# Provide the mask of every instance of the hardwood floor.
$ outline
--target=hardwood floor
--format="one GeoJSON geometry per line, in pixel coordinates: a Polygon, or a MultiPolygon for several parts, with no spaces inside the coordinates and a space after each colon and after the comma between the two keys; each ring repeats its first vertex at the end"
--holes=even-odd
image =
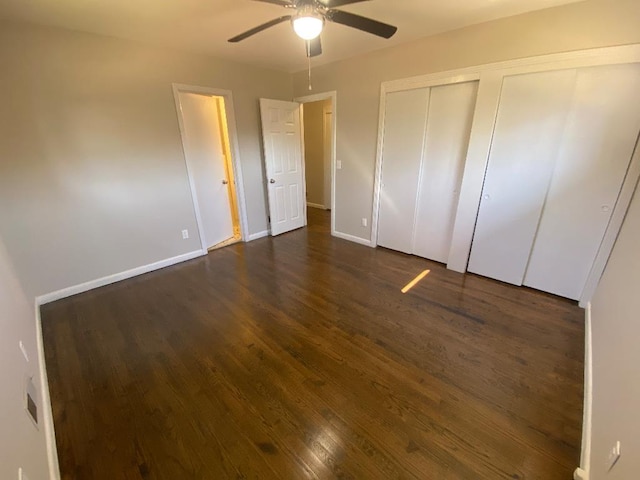
{"type": "Polygon", "coordinates": [[[583,311],[572,302],[476,276],[449,272],[441,264],[383,249],[372,249],[329,236],[327,212],[309,209],[310,227],[277,237],[233,245],[188,262],[43,306],[43,330],[61,471],[64,479],[225,479],[229,478],[452,479],[569,479],[578,465],[582,415],[583,311]],[[405,295],[399,290],[425,268],[431,273],[405,295]]]}

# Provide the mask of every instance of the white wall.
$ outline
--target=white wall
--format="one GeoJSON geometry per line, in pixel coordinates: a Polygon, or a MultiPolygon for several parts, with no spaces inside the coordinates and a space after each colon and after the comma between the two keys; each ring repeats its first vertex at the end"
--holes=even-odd
{"type": "MultiPolygon", "coordinates": [[[[29,479],[45,478],[47,470],[43,431],[35,431],[22,410],[22,383],[25,373],[38,375],[35,325],[30,300],[39,295],[199,249],[199,245],[171,89],[172,82],[233,90],[250,234],[265,230],[267,211],[261,152],[258,101],[260,97],[291,99],[294,95],[291,75],[116,39],[57,29],[0,22],[0,88],[5,93],[0,114],[0,377],[0,426],[0,478],[15,478],[18,465],[29,465],[29,479]],[[33,359],[27,365],[16,345],[22,338],[33,359]],[[181,240],[180,231],[186,227],[193,233],[188,241],[181,240]]],[[[312,70],[316,92],[337,90],[340,106],[337,127],[337,158],[344,163],[336,178],[336,230],[369,240],[371,229],[360,227],[360,219],[371,215],[380,83],[384,81],[503,60],[563,51],[640,42],[640,3],[636,0],[592,0],[465,28],[312,70]]],[[[638,431],[638,350],[632,340],[640,338],[637,293],[639,284],[640,204],[637,195],[593,304],[594,380],[593,479],[605,478],[599,463],[615,437],[623,441],[623,459],[608,478],[631,478],[640,446],[631,434],[638,431]]],[[[294,75],[295,94],[307,95],[304,73],[294,75]]]]}
{"type": "Polygon", "coordinates": [[[43,402],[38,400],[39,422],[38,430],[27,416],[24,406],[24,384],[26,376],[33,376],[41,400],[43,398],[40,389],[40,369],[38,364],[36,327],[33,303],[33,298],[28,301],[14,271],[3,242],[0,237],[0,478],[9,480],[18,479],[18,468],[23,467],[28,478],[32,480],[43,480],[49,477],[43,415],[43,402]],[[22,340],[29,357],[28,363],[18,347],[22,340]]]}
{"type": "MultiPolygon", "coordinates": [[[[336,231],[369,240],[371,236],[370,227],[361,227],[361,217],[371,218],[378,123],[380,82],[500,61],[559,52],[640,42],[640,29],[637,22],[640,17],[640,2],[636,0],[590,0],[489,22],[426,38],[401,46],[389,48],[351,59],[312,69],[314,89],[316,93],[336,90],[338,99],[336,159],[342,162],[342,169],[336,171],[335,187],[336,205],[336,231]]],[[[294,91],[297,97],[308,94],[306,72],[300,72],[294,75],[294,91]]]]}
{"type": "Polygon", "coordinates": [[[590,480],[626,480],[640,478],[640,309],[640,190],[637,190],[604,273],[591,304],[593,371],[593,390],[590,480]],[[621,457],[617,465],[608,474],[605,469],[608,452],[617,440],[621,441],[621,457]]]}
{"type": "Polygon", "coordinates": [[[267,229],[266,193],[263,175],[258,98],[292,99],[292,80],[289,74],[148,46],[139,43],[60,29],[0,22],[0,89],[4,92],[0,117],[0,231],[17,273],[29,295],[40,295],[200,249],[171,86],[172,82],[225,89],[233,91],[250,235],[267,229]],[[182,240],[181,229],[189,229],[190,239],[182,240]]]}

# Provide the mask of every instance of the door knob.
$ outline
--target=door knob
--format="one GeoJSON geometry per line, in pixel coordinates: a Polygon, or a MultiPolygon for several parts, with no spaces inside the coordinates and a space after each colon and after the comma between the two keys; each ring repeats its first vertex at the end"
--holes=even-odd
{"type": "Polygon", "coordinates": [[[273,184],[274,183],[276,183],[275,179],[270,179],[269,182],[273,184]]]}
{"type": "Polygon", "coordinates": [[[224,179],[223,181],[222,179],[222,184],[225,185],[227,185],[229,183],[228,180],[224,179]]]}

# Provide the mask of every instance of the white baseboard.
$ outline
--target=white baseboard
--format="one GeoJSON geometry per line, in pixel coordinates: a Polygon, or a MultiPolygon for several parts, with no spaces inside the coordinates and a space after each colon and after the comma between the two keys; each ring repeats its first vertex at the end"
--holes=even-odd
{"type": "Polygon", "coordinates": [[[308,207],[320,209],[327,210],[327,209],[324,205],[308,202],[306,203],[307,207],[308,207]]]}
{"type": "Polygon", "coordinates": [[[266,230],[252,234],[249,234],[246,241],[248,242],[259,239],[267,236],[270,234],[269,230],[266,230]]]}
{"type": "Polygon", "coordinates": [[[38,357],[38,362],[40,370],[40,380],[41,402],[43,413],[42,418],[47,451],[50,480],[60,480],[60,474],[56,443],[52,409],[49,391],[49,387],[44,350],[41,322],[40,309],[41,305],[126,279],[189,260],[207,254],[206,251],[198,250],[118,273],[42,295],[35,298],[35,315],[38,357]]]}
{"type": "Polygon", "coordinates": [[[143,274],[208,254],[206,250],[197,250],[191,252],[135,268],[122,272],[114,274],[46,294],[36,297],[36,303],[38,306],[107,285],[143,274]]]}
{"type": "Polygon", "coordinates": [[[574,479],[579,480],[589,480],[589,476],[591,460],[592,415],[593,382],[592,369],[593,363],[592,340],[591,302],[586,305],[585,312],[585,354],[584,377],[584,396],[583,415],[582,444],[580,466],[574,473],[574,479]]]}
{"type": "Polygon", "coordinates": [[[36,300],[35,305],[36,339],[37,345],[38,364],[40,371],[40,384],[42,415],[42,419],[46,445],[50,480],[61,480],[55,434],[51,401],[50,398],[48,378],[47,374],[40,315],[40,306],[36,300]]]}
{"type": "Polygon", "coordinates": [[[332,231],[332,235],[336,237],[363,245],[371,247],[373,246],[370,240],[371,239],[365,239],[348,234],[336,231],[332,231]]]}

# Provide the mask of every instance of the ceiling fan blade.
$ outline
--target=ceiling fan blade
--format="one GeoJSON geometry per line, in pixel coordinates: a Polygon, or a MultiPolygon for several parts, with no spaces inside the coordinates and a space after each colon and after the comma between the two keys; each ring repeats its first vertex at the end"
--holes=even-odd
{"type": "Polygon", "coordinates": [[[228,40],[231,43],[235,43],[243,40],[251,36],[269,28],[291,19],[291,15],[285,15],[258,26],[251,29],[228,40]]]}
{"type": "Polygon", "coordinates": [[[365,1],[370,1],[368,0],[320,0],[321,2],[329,8],[334,8],[343,6],[351,4],[358,3],[365,1]]]}
{"type": "Polygon", "coordinates": [[[364,31],[387,39],[393,36],[397,32],[397,27],[393,26],[355,14],[339,10],[329,10],[327,13],[326,18],[331,21],[337,23],[364,31]]]}
{"type": "Polygon", "coordinates": [[[309,41],[310,43],[309,47],[307,51],[307,56],[310,57],[314,57],[318,56],[322,54],[322,48],[320,36],[317,37],[309,41]]]}
{"type": "Polygon", "coordinates": [[[295,6],[291,3],[287,1],[283,0],[252,0],[255,1],[260,2],[273,4],[285,7],[292,7],[295,6]]]}

